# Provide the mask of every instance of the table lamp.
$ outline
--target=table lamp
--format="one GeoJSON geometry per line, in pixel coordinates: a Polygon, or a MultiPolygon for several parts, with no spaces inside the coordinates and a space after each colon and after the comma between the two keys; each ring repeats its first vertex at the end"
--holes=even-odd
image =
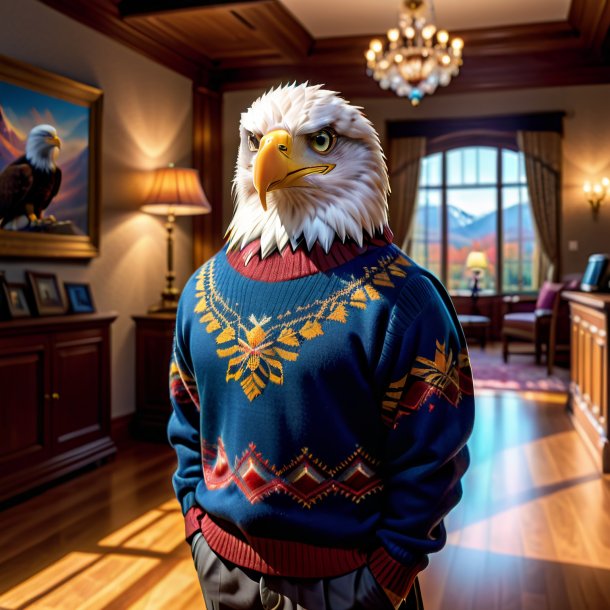
{"type": "Polygon", "coordinates": [[[488,268],[486,254],[482,251],[473,250],[468,254],[466,262],[466,267],[472,272],[473,280],[471,294],[472,299],[476,302],[480,291],[479,284],[479,279],[483,271],[488,268]]]}
{"type": "Polygon", "coordinates": [[[167,263],[166,284],[161,296],[161,303],[149,307],[149,313],[176,313],[180,293],[174,285],[175,275],[173,264],[173,235],[176,216],[182,216],[206,214],[211,212],[211,207],[202,188],[197,170],[188,168],[180,168],[171,166],[154,170],[153,184],[147,199],[141,207],[142,211],[150,214],[166,216],[167,244],[167,263]]]}

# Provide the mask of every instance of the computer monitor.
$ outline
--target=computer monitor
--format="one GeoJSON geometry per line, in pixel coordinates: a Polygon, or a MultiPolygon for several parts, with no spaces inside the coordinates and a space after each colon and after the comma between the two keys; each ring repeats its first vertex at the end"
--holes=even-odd
{"type": "Polygon", "coordinates": [[[593,292],[601,291],[606,292],[610,290],[608,272],[609,254],[592,254],[589,258],[580,286],[582,291],[593,292]]]}

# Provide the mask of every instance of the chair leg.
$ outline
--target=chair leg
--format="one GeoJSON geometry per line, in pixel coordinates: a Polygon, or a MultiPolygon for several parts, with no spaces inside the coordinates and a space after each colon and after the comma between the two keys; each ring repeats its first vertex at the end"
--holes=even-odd
{"type": "Polygon", "coordinates": [[[503,335],[503,359],[504,363],[508,363],[509,350],[508,349],[508,339],[507,335],[503,335]]]}
{"type": "Polygon", "coordinates": [[[555,349],[553,346],[552,348],[550,344],[547,344],[547,375],[550,376],[552,375],[554,366],[555,349]]]}
{"type": "Polygon", "coordinates": [[[540,365],[541,363],[541,353],[542,351],[541,347],[542,347],[540,342],[536,340],[535,345],[535,359],[536,365],[540,365]]]}

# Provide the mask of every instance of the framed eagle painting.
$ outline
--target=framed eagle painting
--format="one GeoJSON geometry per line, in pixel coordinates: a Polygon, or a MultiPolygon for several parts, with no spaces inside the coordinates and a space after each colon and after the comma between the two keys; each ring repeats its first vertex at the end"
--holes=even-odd
{"type": "Polygon", "coordinates": [[[87,259],[97,255],[99,247],[99,175],[102,90],[0,55],[0,257],[51,259],[87,259]]]}

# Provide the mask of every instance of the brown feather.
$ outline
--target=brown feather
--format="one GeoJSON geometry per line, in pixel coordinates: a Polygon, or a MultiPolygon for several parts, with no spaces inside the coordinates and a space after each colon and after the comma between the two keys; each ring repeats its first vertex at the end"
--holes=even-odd
{"type": "Polygon", "coordinates": [[[40,218],[43,210],[47,208],[60,189],[62,174],[59,168],[49,172],[34,169],[22,156],[8,166],[0,175],[0,217],[2,221],[0,226],[3,226],[16,217],[27,214],[25,205],[32,205],[36,216],[40,218]]]}
{"type": "Polygon", "coordinates": [[[33,183],[34,179],[33,171],[30,165],[26,163],[19,163],[8,165],[0,175],[0,217],[3,218],[10,216],[13,218],[19,215],[16,210],[23,210],[24,201],[33,183]]]}

